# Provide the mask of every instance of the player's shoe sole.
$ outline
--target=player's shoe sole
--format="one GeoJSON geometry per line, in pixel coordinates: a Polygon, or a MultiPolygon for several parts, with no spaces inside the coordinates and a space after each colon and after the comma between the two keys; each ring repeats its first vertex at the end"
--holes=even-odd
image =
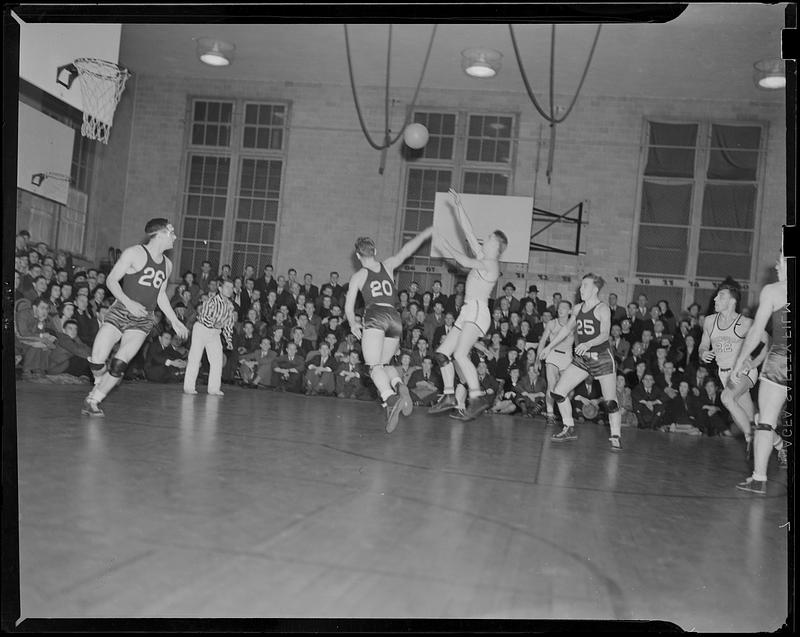
{"type": "Polygon", "coordinates": [[[387,399],[386,414],[386,424],[385,429],[386,433],[392,433],[397,426],[400,414],[403,407],[403,400],[396,394],[387,399]]]}
{"type": "Polygon", "coordinates": [[[402,413],[404,416],[408,416],[412,414],[413,410],[413,402],[410,395],[408,388],[405,384],[401,382],[397,387],[397,391],[402,403],[402,413]]]}

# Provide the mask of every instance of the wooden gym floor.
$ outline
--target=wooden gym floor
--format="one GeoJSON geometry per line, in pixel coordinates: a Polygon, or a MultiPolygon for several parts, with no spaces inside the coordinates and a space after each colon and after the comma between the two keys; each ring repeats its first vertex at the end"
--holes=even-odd
{"type": "Polygon", "coordinates": [[[467,424],[417,411],[386,436],[378,404],[223,387],[225,397],[183,396],[180,387],[127,382],[105,401],[106,418],[90,419],[79,414],[88,386],[48,386],[17,382],[17,412],[21,611],[23,618],[164,618],[177,617],[659,619],[696,631],[774,631],[786,621],[788,610],[787,472],[771,464],[768,497],[751,496],[733,488],[746,474],[742,441],[623,429],[624,452],[609,452],[604,427],[585,424],[576,443],[552,443],[543,420],[487,415],[467,424]]]}

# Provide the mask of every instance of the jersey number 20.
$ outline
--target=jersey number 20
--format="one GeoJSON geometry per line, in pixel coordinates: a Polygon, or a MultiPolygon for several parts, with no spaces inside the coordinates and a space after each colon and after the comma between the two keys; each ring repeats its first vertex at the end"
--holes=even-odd
{"type": "Polygon", "coordinates": [[[579,335],[593,336],[595,332],[594,322],[588,318],[583,320],[577,320],[577,331],[579,335]]]}
{"type": "Polygon", "coordinates": [[[392,286],[390,282],[386,280],[378,281],[374,280],[370,282],[370,291],[372,296],[376,297],[380,295],[388,296],[392,296],[392,286]]]}
{"type": "Polygon", "coordinates": [[[165,273],[161,270],[158,271],[151,267],[147,267],[137,281],[139,285],[148,286],[152,286],[159,289],[165,280],[165,273]]]}

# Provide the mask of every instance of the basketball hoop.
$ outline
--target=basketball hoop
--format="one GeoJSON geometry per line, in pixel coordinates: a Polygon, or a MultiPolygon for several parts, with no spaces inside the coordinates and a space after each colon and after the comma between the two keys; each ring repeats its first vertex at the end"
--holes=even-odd
{"type": "Polygon", "coordinates": [[[88,138],[100,141],[107,144],[114,113],[126,83],[132,74],[122,66],[104,60],[92,58],[78,58],[73,64],[59,67],[56,81],[69,89],[76,76],[79,78],[83,102],[83,121],[81,131],[82,135],[88,138]],[[63,70],[70,74],[65,82],[60,80],[63,70]]]}

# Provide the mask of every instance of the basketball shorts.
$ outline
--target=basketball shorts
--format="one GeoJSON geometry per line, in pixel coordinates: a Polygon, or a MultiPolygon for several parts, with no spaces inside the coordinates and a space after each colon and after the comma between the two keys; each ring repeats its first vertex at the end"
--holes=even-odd
{"type": "Polygon", "coordinates": [[[155,325],[154,311],[150,310],[145,317],[134,317],[121,301],[115,301],[109,309],[106,315],[105,322],[111,324],[121,332],[132,330],[141,331],[148,335],[155,325]]]}
{"type": "Polygon", "coordinates": [[[373,305],[366,308],[364,316],[363,325],[364,329],[377,329],[383,331],[387,338],[401,338],[403,332],[401,318],[396,309],[388,306],[373,305]]]}
{"type": "MultiPolygon", "coordinates": [[[[728,383],[731,378],[731,369],[718,369],[718,375],[723,388],[728,387],[728,383]]],[[[740,375],[740,382],[746,378],[749,380],[751,388],[755,386],[758,376],[757,369],[750,369],[746,375],[740,375]]],[[[731,381],[734,385],[733,381],[731,381]]]]}
{"type": "Polygon", "coordinates": [[[573,354],[565,349],[553,349],[548,354],[545,360],[546,363],[554,365],[562,373],[573,361],[573,354]]]}
{"type": "Polygon", "coordinates": [[[768,381],[775,384],[783,386],[788,388],[789,384],[788,378],[787,359],[787,354],[770,351],[763,365],[760,377],[761,381],[768,381]]]}
{"type": "Polygon", "coordinates": [[[458,329],[462,330],[465,323],[475,323],[485,336],[491,324],[491,316],[487,304],[476,299],[471,299],[464,302],[457,319],[454,324],[458,329]]]}
{"type": "Polygon", "coordinates": [[[594,378],[611,374],[616,374],[616,364],[613,356],[610,350],[607,349],[597,352],[590,351],[582,356],[575,355],[572,360],[572,364],[589,373],[594,378]]]}

